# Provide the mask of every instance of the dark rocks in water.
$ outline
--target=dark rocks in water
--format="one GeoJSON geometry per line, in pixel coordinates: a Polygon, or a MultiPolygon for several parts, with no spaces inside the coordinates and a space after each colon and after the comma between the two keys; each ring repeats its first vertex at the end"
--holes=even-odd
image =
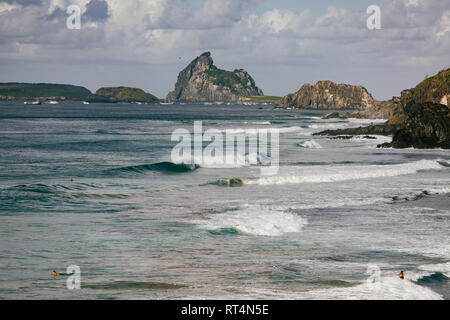
{"type": "Polygon", "coordinates": [[[263,96],[263,92],[255,84],[255,82],[248,72],[242,69],[237,69],[233,71],[226,71],[215,67],[210,52],[205,52],[190,63],[185,69],[180,72],[174,91],[170,92],[165,100],[168,102],[235,102],[239,101],[244,97],[263,96]]]}
{"type": "Polygon", "coordinates": [[[342,116],[338,113],[340,112],[334,112],[332,113],[327,115],[321,118],[325,120],[330,119],[347,119],[347,117],[346,116],[342,116]]]}
{"type": "Polygon", "coordinates": [[[424,148],[439,148],[450,149],[450,109],[446,105],[430,102],[420,103],[410,102],[404,107],[402,115],[403,122],[400,129],[395,134],[391,143],[386,143],[379,146],[380,147],[407,148],[411,147],[423,149],[424,148]]]}
{"type": "MultiPolygon", "coordinates": [[[[335,140],[349,140],[355,137],[356,136],[350,135],[345,135],[343,136],[337,136],[331,137],[328,139],[335,140]]],[[[375,140],[378,138],[366,135],[365,136],[361,136],[360,138],[365,139],[375,140]]]]}
{"type": "Polygon", "coordinates": [[[341,136],[331,137],[328,139],[335,140],[349,140],[353,138],[355,136],[349,135],[345,135],[347,136],[341,136]]]}
{"type": "Polygon", "coordinates": [[[374,138],[366,135],[382,135],[393,136],[393,141],[377,146],[381,147],[406,148],[412,147],[417,148],[437,148],[450,149],[450,125],[449,108],[445,105],[429,102],[422,103],[410,102],[403,108],[401,113],[394,114],[389,121],[382,125],[373,125],[366,127],[352,128],[323,131],[312,135],[330,136],[334,136],[338,139],[347,139],[348,136],[353,136],[364,135],[369,139],[374,138]]]}
{"type": "Polygon", "coordinates": [[[233,178],[229,180],[229,186],[232,187],[239,187],[244,185],[243,180],[240,178],[233,178]]]}
{"type": "Polygon", "coordinates": [[[221,179],[213,183],[221,186],[230,187],[241,187],[244,185],[244,181],[240,178],[232,178],[230,179],[221,179]]]}
{"type": "Polygon", "coordinates": [[[295,108],[310,109],[333,110],[348,110],[352,109],[357,110],[364,110],[372,106],[375,102],[372,96],[364,87],[345,84],[338,84],[331,81],[319,81],[314,86],[310,84],[304,84],[297,93],[290,94],[285,96],[277,107],[280,108],[295,108]]]}
{"type": "Polygon", "coordinates": [[[379,125],[371,125],[367,127],[351,128],[344,129],[328,130],[312,134],[315,136],[344,136],[349,135],[353,136],[360,135],[387,135],[385,136],[394,135],[399,130],[399,126],[379,125]]]}

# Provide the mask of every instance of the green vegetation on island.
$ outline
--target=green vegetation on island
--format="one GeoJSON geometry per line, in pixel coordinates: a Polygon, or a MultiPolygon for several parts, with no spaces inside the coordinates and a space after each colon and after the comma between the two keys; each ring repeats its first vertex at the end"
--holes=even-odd
{"type": "Polygon", "coordinates": [[[404,106],[409,102],[413,101],[418,103],[431,102],[445,104],[447,104],[447,97],[450,92],[450,68],[441,71],[437,74],[433,76],[427,78],[416,86],[415,88],[402,92],[401,99],[401,104],[404,106]]]}
{"type": "Polygon", "coordinates": [[[94,94],[92,94],[87,97],[87,101],[91,102],[108,103],[127,102],[158,103],[159,99],[153,95],[142,90],[138,88],[122,87],[105,87],[100,89],[94,94]]]}
{"type": "Polygon", "coordinates": [[[234,94],[239,94],[238,90],[234,87],[237,85],[246,89],[252,89],[252,83],[248,81],[245,77],[239,76],[240,73],[245,72],[244,70],[239,70],[237,69],[232,72],[220,69],[213,65],[210,69],[204,71],[206,75],[213,80],[213,84],[215,85],[229,88],[234,94]]]}
{"type": "Polygon", "coordinates": [[[78,86],[61,84],[37,83],[22,83],[10,82],[8,83],[0,83],[0,100],[17,100],[40,99],[69,100],[83,100],[92,93],[86,88],[78,86]]]}

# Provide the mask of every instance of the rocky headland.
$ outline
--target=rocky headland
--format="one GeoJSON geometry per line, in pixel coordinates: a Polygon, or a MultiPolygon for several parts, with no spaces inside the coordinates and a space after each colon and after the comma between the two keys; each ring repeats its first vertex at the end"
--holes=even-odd
{"type": "MultiPolygon", "coordinates": [[[[366,127],[354,128],[335,130],[328,130],[314,134],[317,135],[332,136],[357,135],[392,135],[393,139],[391,143],[386,143],[378,146],[382,147],[405,148],[413,147],[416,148],[439,148],[450,149],[450,69],[446,69],[433,76],[426,79],[414,88],[402,91],[400,97],[396,97],[391,100],[382,102],[382,106],[372,107],[362,111],[357,114],[361,117],[377,116],[391,114],[388,121],[381,125],[373,125],[366,127]]],[[[356,115],[351,113],[346,116],[356,115]]]]}

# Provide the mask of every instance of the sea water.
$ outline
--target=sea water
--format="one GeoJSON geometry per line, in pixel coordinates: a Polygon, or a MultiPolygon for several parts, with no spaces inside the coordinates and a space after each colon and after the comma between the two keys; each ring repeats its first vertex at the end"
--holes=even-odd
{"type": "Polygon", "coordinates": [[[444,150],[376,149],[377,144],[389,141],[389,137],[376,136],[372,139],[358,137],[348,140],[333,140],[312,134],[326,129],[356,127],[382,121],[353,119],[321,120],[326,111],[274,110],[273,106],[208,105],[194,104],[174,105],[96,104],[84,105],[80,102],[67,102],[56,105],[25,106],[19,102],[2,102],[0,108],[0,297],[4,299],[448,299],[450,295],[450,186],[450,153],[444,150]],[[204,167],[171,163],[171,152],[176,143],[171,140],[172,131],[182,128],[193,131],[194,121],[201,121],[205,130],[211,128],[221,130],[280,129],[280,169],[275,176],[261,176],[259,165],[204,167]],[[53,269],[63,274],[70,265],[80,266],[81,274],[81,290],[68,290],[65,277],[51,277],[53,269]],[[244,183],[234,188],[223,182],[238,177],[244,183]],[[405,272],[405,281],[395,276],[401,269],[405,272]],[[376,279],[370,270],[378,270],[376,279]]]}

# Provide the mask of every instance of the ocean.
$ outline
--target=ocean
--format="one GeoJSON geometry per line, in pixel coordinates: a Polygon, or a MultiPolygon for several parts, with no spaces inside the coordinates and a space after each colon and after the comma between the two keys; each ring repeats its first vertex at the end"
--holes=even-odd
{"type": "Polygon", "coordinates": [[[445,150],[377,149],[377,145],[391,139],[379,136],[334,140],[312,134],[326,129],[354,127],[383,122],[363,119],[321,120],[327,111],[303,110],[275,110],[269,105],[254,106],[185,104],[165,105],[107,104],[84,105],[80,102],[65,102],[58,105],[25,105],[21,102],[1,102],[0,108],[0,299],[450,299],[450,152],[445,150]],[[202,120],[204,129],[280,129],[279,172],[273,176],[260,176],[260,164],[210,167],[180,165],[171,162],[171,151],[178,142],[170,140],[173,131],[182,128],[193,131],[194,121],[202,120]],[[62,274],[71,264],[80,267],[80,290],[68,290],[67,276],[51,277],[53,269],[62,274]],[[227,182],[238,177],[241,185],[233,187],[227,182]],[[396,276],[402,269],[405,273],[405,281],[396,276]]]}

